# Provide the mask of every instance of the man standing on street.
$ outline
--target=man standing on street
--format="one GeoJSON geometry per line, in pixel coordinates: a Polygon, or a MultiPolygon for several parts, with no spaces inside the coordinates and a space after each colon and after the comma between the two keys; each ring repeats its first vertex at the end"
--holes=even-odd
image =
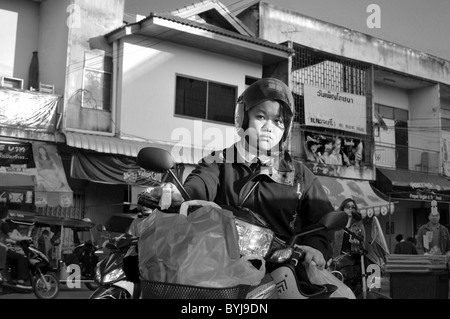
{"type": "Polygon", "coordinates": [[[444,226],[439,223],[440,219],[440,214],[437,207],[437,202],[433,200],[431,204],[431,209],[428,216],[429,222],[421,226],[418,231],[417,236],[417,248],[418,254],[446,254],[450,252],[450,235],[448,229],[444,226]]]}

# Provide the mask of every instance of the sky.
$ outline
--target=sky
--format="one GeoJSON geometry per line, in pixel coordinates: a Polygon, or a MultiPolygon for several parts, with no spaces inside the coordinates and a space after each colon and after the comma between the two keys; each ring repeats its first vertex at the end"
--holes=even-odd
{"type": "MultiPolygon", "coordinates": [[[[278,7],[287,9],[321,20],[363,33],[404,46],[424,52],[450,61],[450,0],[430,0],[426,1],[420,0],[264,0],[268,3],[278,7]],[[373,11],[367,9],[372,4],[379,6],[379,28],[369,28],[367,21],[373,11]]],[[[147,15],[151,12],[162,12],[171,11],[200,2],[202,0],[125,0],[125,14],[134,14],[147,15]]],[[[224,0],[220,2],[227,6],[232,13],[237,13],[254,0],[224,0]]]]}

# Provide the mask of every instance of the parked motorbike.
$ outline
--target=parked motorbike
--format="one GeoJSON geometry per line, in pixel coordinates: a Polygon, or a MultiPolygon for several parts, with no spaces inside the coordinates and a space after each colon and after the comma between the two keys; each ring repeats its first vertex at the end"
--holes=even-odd
{"type": "Polygon", "coordinates": [[[16,243],[23,249],[28,262],[29,281],[33,284],[29,287],[12,283],[11,269],[11,265],[7,265],[6,273],[4,274],[6,281],[0,281],[0,289],[2,294],[13,293],[29,293],[34,292],[37,298],[42,299],[52,299],[56,298],[59,292],[59,286],[55,271],[50,265],[48,258],[44,254],[34,247],[30,246],[30,240],[23,240],[16,243]]]}
{"type": "MultiPolygon", "coordinates": [[[[304,252],[297,243],[302,237],[320,230],[327,230],[332,231],[345,228],[348,218],[346,212],[331,212],[323,217],[319,222],[293,237],[289,242],[285,242],[276,236],[268,227],[263,219],[256,213],[246,208],[240,207],[222,207],[232,211],[236,218],[236,225],[238,230],[241,255],[247,252],[264,258],[269,272],[269,279],[262,284],[269,289],[259,289],[257,294],[253,288],[251,296],[247,294],[247,298],[259,299],[273,296],[277,290],[277,298],[285,299],[329,298],[337,287],[330,285],[315,285],[296,276],[295,266],[304,260],[304,252]],[[242,238],[250,235],[256,238],[242,238]],[[244,247],[243,243],[251,244],[244,247]]],[[[185,200],[189,201],[190,197],[180,182],[172,171],[175,164],[169,152],[158,148],[146,147],[139,152],[137,158],[138,165],[150,171],[165,173],[169,173],[178,185],[179,189],[185,200]]],[[[139,196],[138,204],[153,209],[158,208],[158,203],[149,196],[139,196]]],[[[166,212],[172,213],[176,212],[172,208],[166,212]]]]}
{"type": "MultiPolygon", "coordinates": [[[[127,234],[107,240],[102,248],[95,251],[96,256],[106,255],[106,257],[99,261],[96,267],[95,281],[99,286],[92,294],[89,299],[139,299],[140,293],[139,276],[134,274],[138,271],[138,265],[137,256],[131,256],[127,257],[127,253],[130,249],[137,246],[138,238],[127,234]]],[[[106,228],[102,225],[97,225],[97,229],[101,232],[107,232],[106,228]]]]}
{"type": "Polygon", "coordinates": [[[354,293],[357,299],[391,299],[391,298],[373,290],[373,287],[377,286],[376,282],[381,276],[379,266],[371,264],[366,268],[367,260],[367,251],[364,247],[364,239],[354,232],[347,228],[343,229],[353,239],[357,241],[357,249],[343,254],[333,259],[329,267],[330,271],[340,280],[346,284],[354,293]]]}

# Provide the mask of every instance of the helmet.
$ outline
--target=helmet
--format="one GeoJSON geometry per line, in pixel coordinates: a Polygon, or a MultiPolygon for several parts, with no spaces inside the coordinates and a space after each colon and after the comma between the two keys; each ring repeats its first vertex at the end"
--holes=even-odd
{"type": "Polygon", "coordinates": [[[282,138],[281,145],[286,141],[291,130],[293,118],[294,118],[294,102],[292,94],[288,86],[280,80],[273,78],[264,78],[255,82],[244,91],[238,99],[235,114],[235,126],[238,133],[242,130],[247,130],[249,121],[248,113],[253,107],[267,100],[275,100],[280,102],[282,106],[282,111],[285,127],[285,131],[282,138]]]}

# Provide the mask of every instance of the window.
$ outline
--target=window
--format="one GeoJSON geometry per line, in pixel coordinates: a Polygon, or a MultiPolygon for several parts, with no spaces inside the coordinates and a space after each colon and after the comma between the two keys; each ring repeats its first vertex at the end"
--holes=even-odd
{"type": "Polygon", "coordinates": [[[408,169],[409,155],[408,142],[408,119],[409,115],[407,110],[405,110],[385,105],[375,104],[375,112],[377,112],[385,119],[387,123],[392,123],[391,125],[387,124],[388,128],[385,133],[381,132],[378,140],[375,146],[379,151],[383,150],[385,154],[390,153],[390,162],[376,164],[379,165],[386,164],[385,166],[403,169],[408,169]]]}
{"type": "Polygon", "coordinates": [[[175,114],[214,121],[234,124],[234,113],[236,101],[236,96],[237,88],[234,86],[203,80],[188,78],[181,76],[177,76],[176,85],[175,114]]]}
{"type": "Polygon", "coordinates": [[[112,68],[112,57],[98,56],[87,52],[85,58],[85,65],[83,75],[82,106],[83,107],[111,112],[111,104],[112,68]]]}

